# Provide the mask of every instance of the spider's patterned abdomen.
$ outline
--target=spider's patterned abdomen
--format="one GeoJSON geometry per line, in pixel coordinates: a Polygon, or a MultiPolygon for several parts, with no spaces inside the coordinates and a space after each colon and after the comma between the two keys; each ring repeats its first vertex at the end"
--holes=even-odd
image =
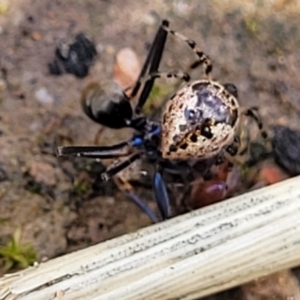
{"type": "Polygon", "coordinates": [[[187,85],[181,89],[167,102],[162,115],[162,132],[161,149],[163,157],[167,159],[176,159],[185,160],[193,158],[200,159],[205,159],[216,155],[232,143],[239,120],[239,107],[237,98],[233,95],[222,85],[217,82],[208,80],[199,80],[187,85]]]}

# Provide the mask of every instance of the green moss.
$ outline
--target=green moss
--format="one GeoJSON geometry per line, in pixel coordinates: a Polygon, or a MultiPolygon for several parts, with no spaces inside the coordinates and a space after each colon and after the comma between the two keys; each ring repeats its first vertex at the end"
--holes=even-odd
{"type": "Polygon", "coordinates": [[[246,18],[245,19],[245,24],[246,28],[248,31],[249,32],[255,36],[259,34],[260,30],[260,27],[257,19],[250,17],[246,18]]]}
{"type": "Polygon", "coordinates": [[[14,269],[22,269],[27,267],[31,265],[36,261],[37,257],[36,252],[32,246],[27,244],[20,244],[21,233],[21,229],[17,229],[10,240],[7,245],[0,246],[0,264],[4,272],[14,269]]]}
{"type": "Polygon", "coordinates": [[[87,183],[83,181],[78,181],[74,183],[74,188],[73,190],[74,194],[79,195],[77,196],[81,196],[83,195],[88,191],[89,187],[87,183]]]}
{"type": "Polygon", "coordinates": [[[151,114],[152,112],[160,106],[165,98],[174,88],[172,85],[155,85],[153,88],[149,97],[143,108],[143,113],[147,115],[151,114]]]}

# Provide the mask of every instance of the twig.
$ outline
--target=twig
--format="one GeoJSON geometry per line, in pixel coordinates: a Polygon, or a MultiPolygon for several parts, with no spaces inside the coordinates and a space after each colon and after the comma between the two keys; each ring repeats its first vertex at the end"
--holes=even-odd
{"type": "Polygon", "coordinates": [[[3,277],[0,281],[0,299],[37,300],[59,299],[68,300],[79,299],[83,300],[118,299],[127,300],[148,299],[195,299],[227,289],[275,272],[300,265],[300,176],[274,185],[242,195],[141,230],[49,261],[23,271],[3,277]]]}

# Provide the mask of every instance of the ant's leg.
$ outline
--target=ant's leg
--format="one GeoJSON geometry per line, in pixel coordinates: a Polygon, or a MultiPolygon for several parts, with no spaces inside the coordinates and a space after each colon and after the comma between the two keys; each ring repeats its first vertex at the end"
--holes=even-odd
{"type": "MultiPolygon", "coordinates": [[[[110,158],[114,158],[118,157],[127,156],[130,152],[130,146],[128,142],[124,142],[113,146],[102,147],[94,146],[82,146],[58,147],[58,156],[69,156],[69,155],[86,157],[91,158],[103,158],[101,159],[110,158]]],[[[119,172],[131,165],[135,161],[141,157],[142,152],[138,152],[133,154],[124,160],[118,161],[110,165],[105,172],[101,174],[102,181],[107,181],[119,172]]],[[[132,142],[136,142],[135,138],[132,142]]],[[[140,139],[138,142],[142,142],[140,139]]]]}
{"type": "Polygon", "coordinates": [[[164,28],[169,26],[169,22],[165,20],[163,20],[161,26],[160,26],[152,44],[146,60],[140,73],[137,81],[132,89],[131,96],[132,97],[136,96],[142,83],[141,84],[141,79],[147,74],[149,74],[151,69],[153,69],[152,73],[153,72],[157,70],[159,66],[162,54],[166,40],[167,36],[167,32],[164,28]]]}
{"type": "MultiPolygon", "coordinates": [[[[143,67],[136,83],[132,90],[131,94],[130,94],[129,98],[132,98],[136,96],[142,84],[142,78],[151,73],[158,71],[159,66],[162,56],[166,41],[167,37],[167,31],[164,29],[169,27],[169,21],[164,20],[159,28],[151,47],[150,51],[147,57],[143,67]]],[[[136,113],[139,114],[146,101],[148,98],[154,84],[155,78],[149,78],[144,85],[143,89],[139,97],[135,110],[136,113]]]]}
{"type": "Polygon", "coordinates": [[[153,179],[154,195],[159,210],[163,220],[165,220],[171,217],[171,207],[169,197],[167,191],[166,185],[160,173],[157,171],[154,175],[153,179]]]}
{"type": "Polygon", "coordinates": [[[103,181],[107,181],[109,180],[115,175],[119,172],[130,166],[130,165],[142,156],[142,152],[138,152],[133,154],[132,155],[125,159],[120,161],[117,161],[111,164],[104,173],[101,174],[101,178],[103,181]]]}
{"type": "Polygon", "coordinates": [[[115,158],[119,157],[126,156],[132,152],[132,147],[136,147],[136,148],[140,147],[143,143],[143,139],[139,136],[134,136],[131,140],[120,143],[115,145],[109,146],[67,146],[57,147],[57,156],[73,156],[91,158],[98,158],[102,159],[115,158]]]}
{"type": "Polygon", "coordinates": [[[91,158],[96,158],[105,159],[125,156],[129,154],[129,146],[127,142],[122,143],[111,146],[72,146],[58,147],[57,150],[57,156],[73,156],[91,158]]]}
{"type": "Polygon", "coordinates": [[[120,190],[126,194],[134,203],[136,205],[150,218],[153,223],[157,223],[160,221],[159,219],[147,204],[135,194],[131,185],[127,182],[125,182],[120,178],[116,176],[114,179],[114,181],[120,190]]]}
{"type": "Polygon", "coordinates": [[[193,51],[197,56],[197,61],[191,65],[191,68],[195,68],[199,66],[199,65],[206,64],[205,73],[209,79],[212,71],[212,69],[213,67],[209,57],[202,51],[198,48],[195,41],[190,39],[183,35],[175,31],[170,29],[166,26],[164,26],[164,28],[167,32],[180,39],[184,41],[193,51]]]}
{"type": "Polygon", "coordinates": [[[141,136],[133,136],[133,138],[129,140],[115,145],[109,146],[65,146],[57,147],[57,156],[73,156],[91,158],[97,158],[104,159],[121,157],[129,155],[132,151],[132,147],[139,148],[144,142],[141,136]]]}

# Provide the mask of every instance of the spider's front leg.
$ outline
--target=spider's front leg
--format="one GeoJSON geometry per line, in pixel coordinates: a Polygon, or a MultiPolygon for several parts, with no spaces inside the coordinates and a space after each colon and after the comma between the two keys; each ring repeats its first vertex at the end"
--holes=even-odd
{"type": "Polygon", "coordinates": [[[190,66],[193,69],[203,64],[207,65],[206,66],[205,69],[205,73],[208,79],[210,79],[212,70],[213,68],[211,61],[208,55],[205,54],[202,50],[198,48],[196,42],[193,40],[180,33],[170,29],[167,25],[162,27],[169,33],[178,38],[187,44],[197,56],[197,61],[190,66]]]}

